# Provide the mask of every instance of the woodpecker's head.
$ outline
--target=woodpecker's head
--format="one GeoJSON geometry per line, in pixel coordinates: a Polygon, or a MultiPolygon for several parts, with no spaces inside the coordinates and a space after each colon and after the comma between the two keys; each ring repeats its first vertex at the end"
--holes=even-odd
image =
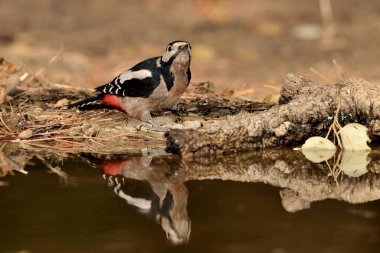
{"type": "Polygon", "coordinates": [[[168,44],[162,57],[162,62],[163,62],[170,65],[174,63],[187,66],[190,64],[191,58],[191,47],[189,43],[185,41],[175,41],[168,44]]]}

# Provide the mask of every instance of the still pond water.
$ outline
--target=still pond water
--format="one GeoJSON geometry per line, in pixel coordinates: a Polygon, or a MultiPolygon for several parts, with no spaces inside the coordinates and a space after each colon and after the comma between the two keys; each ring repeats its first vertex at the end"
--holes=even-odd
{"type": "Polygon", "coordinates": [[[176,160],[144,159],[137,157],[104,161],[98,158],[94,161],[78,158],[65,159],[59,166],[66,174],[57,175],[42,162],[34,157],[25,168],[26,174],[15,172],[0,178],[0,252],[166,252],[271,252],[275,253],[296,252],[380,252],[380,203],[377,199],[380,177],[374,172],[353,179],[341,173],[335,181],[329,171],[315,172],[294,160],[270,163],[270,157],[263,163],[247,162],[248,156],[241,159],[209,163],[200,162],[193,167],[187,166],[184,173],[175,171],[176,160]],[[212,170],[225,170],[224,165],[234,173],[226,175],[212,170]],[[296,167],[302,167],[302,172],[291,168],[292,164],[296,167]],[[338,188],[345,193],[341,195],[336,193],[338,188]],[[289,163],[283,171],[284,163],[289,163]],[[276,172],[270,169],[277,166],[276,172]],[[258,169],[267,171],[261,174],[258,169]],[[322,181],[321,186],[316,180],[322,181]]]}

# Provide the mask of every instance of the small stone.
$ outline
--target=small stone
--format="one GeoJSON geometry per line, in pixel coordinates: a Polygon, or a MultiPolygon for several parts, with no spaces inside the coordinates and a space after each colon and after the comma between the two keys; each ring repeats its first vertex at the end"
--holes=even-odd
{"type": "Polygon", "coordinates": [[[57,103],[53,105],[52,108],[59,108],[69,105],[69,102],[67,98],[63,98],[56,102],[57,103]]]}
{"type": "Polygon", "coordinates": [[[43,109],[39,107],[35,107],[34,109],[33,107],[33,113],[37,114],[41,114],[43,111],[43,109]]]}
{"type": "Polygon", "coordinates": [[[293,28],[292,33],[292,35],[298,39],[307,41],[320,39],[322,34],[322,30],[319,24],[300,24],[293,28]]]}

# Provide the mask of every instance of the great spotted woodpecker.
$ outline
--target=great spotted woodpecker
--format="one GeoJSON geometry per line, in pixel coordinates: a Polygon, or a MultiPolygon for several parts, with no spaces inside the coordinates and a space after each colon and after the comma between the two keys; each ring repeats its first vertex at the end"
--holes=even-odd
{"type": "Polygon", "coordinates": [[[173,41],[167,45],[166,49],[162,56],[150,58],[143,61],[117,76],[107,84],[95,88],[97,95],[69,105],[69,107],[76,107],[80,110],[90,109],[95,104],[101,104],[124,111],[130,116],[144,122],[142,125],[147,127],[152,130],[163,131],[168,130],[153,121],[150,112],[157,111],[175,106],[177,102],[188,86],[191,78],[190,64],[191,60],[191,47],[189,43],[184,41],[173,41]]]}

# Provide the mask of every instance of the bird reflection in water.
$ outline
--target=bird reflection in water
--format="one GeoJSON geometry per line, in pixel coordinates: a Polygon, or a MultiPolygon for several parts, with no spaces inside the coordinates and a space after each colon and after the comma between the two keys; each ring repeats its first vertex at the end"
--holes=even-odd
{"type": "Polygon", "coordinates": [[[188,191],[183,182],[171,182],[168,177],[170,170],[167,165],[167,161],[161,162],[159,158],[145,157],[132,157],[132,158],[114,161],[110,161],[104,162],[99,165],[102,169],[104,174],[103,177],[107,180],[109,185],[119,197],[124,199],[128,204],[137,208],[139,212],[149,217],[154,219],[159,223],[166,234],[167,239],[174,244],[179,244],[188,243],[191,230],[191,222],[188,216],[187,209],[188,191]]]}

